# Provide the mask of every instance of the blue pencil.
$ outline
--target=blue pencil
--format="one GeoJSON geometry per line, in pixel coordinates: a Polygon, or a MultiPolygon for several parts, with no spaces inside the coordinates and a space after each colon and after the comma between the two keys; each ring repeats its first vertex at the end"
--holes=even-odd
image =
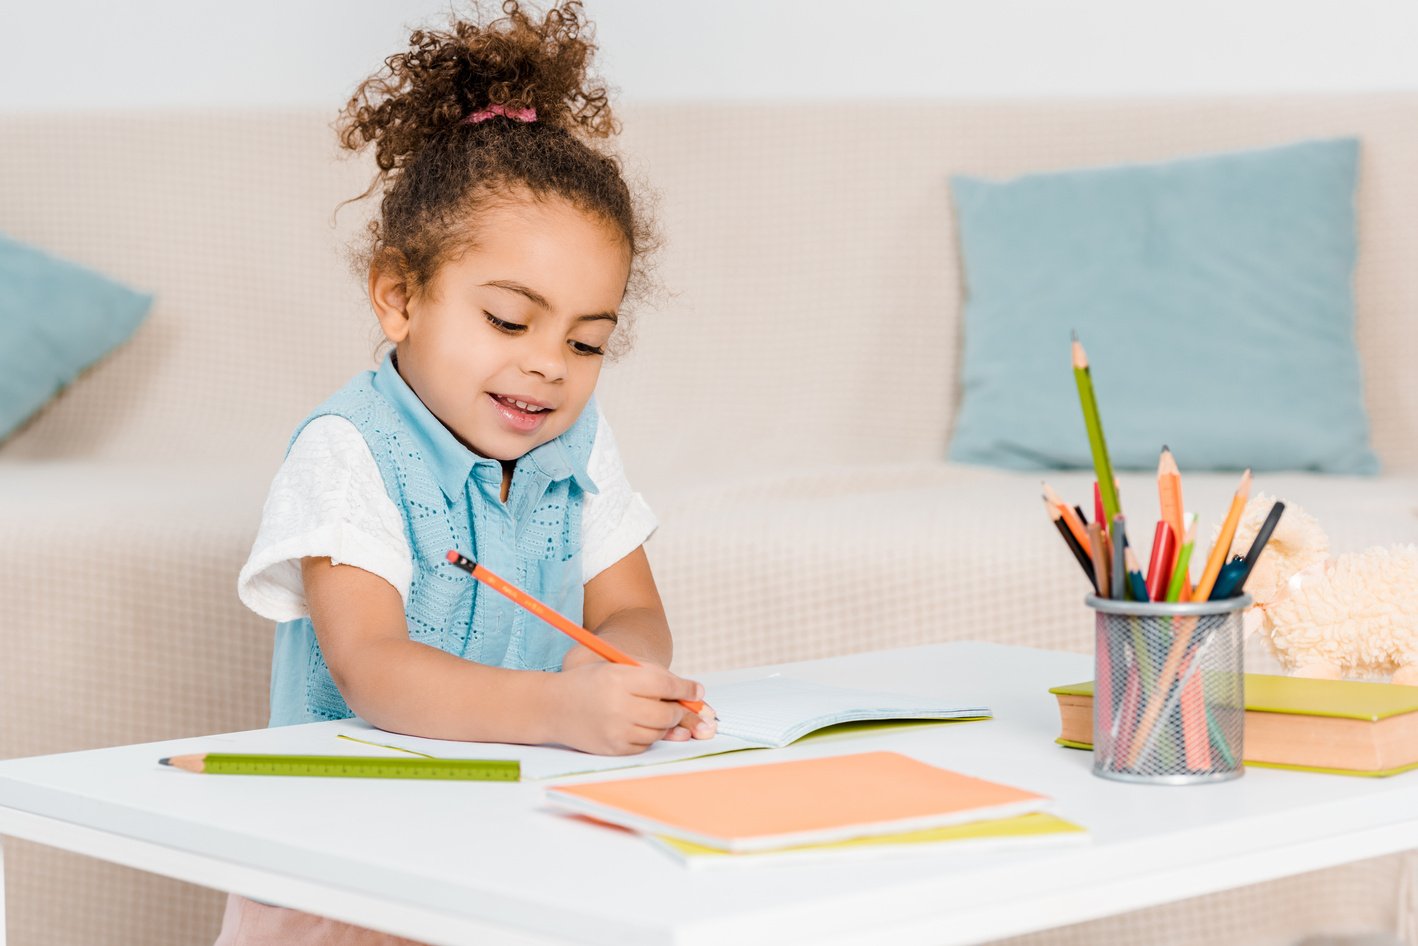
{"type": "Polygon", "coordinates": [[[1129,588],[1134,599],[1139,602],[1149,602],[1150,598],[1146,586],[1146,582],[1140,569],[1140,565],[1137,558],[1131,549],[1127,548],[1125,552],[1125,558],[1129,588]]]}

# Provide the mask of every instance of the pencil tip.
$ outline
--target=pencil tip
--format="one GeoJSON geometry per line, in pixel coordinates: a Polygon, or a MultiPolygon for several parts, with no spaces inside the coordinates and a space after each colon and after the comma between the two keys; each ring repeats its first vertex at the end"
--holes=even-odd
{"type": "Polygon", "coordinates": [[[1072,342],[1078,342],[1078,335],[1076,330],[1071,330],[1070,334],[1072,342]]]}
{"type": "Polygon", "coordinates": [[[159,764],[167,766],[171,765],[171,757],[166,757],[159,759],[159,764]]]}

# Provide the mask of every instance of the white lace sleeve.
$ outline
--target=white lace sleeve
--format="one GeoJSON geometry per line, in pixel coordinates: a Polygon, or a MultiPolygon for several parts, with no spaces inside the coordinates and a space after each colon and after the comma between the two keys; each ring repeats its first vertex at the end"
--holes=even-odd
{"type": "Polygon", "coordinates": [[[330,557],[334,563],[357,566],[380,576],[396,588],[406,605],[412,577],[412,559],[401,514],[387,494],[376,462],[362,435],[346,418],[327,414],[310,422],[300,433],[274,479],[264,507],[259,530],[250,555],[238,578],[238,596],[248,608],[273,621],[288,621],[309,615],[300,571],[302,557],[330,557]]]}
{"type": "Polygon", "coordinates": [[[640,494],[633,491],[627,479],[612,431],[603,413],[598,413],[597,431],[588,464],[588,471],[600,492],[586,495],[582,513],[582,574],[583,584],[643,544],[658,526],[658,521],[640,494]]]}

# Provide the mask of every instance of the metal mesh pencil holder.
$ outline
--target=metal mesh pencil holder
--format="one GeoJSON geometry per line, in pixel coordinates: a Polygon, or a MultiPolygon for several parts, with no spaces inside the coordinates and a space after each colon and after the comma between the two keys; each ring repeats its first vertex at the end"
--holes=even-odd
{"type": "Polygon", "coordinates": [[[1093,728],[1094,774],[1106,778],[1139,783],[1176,785],[1228,780],[1243,775],[1244,691],[1244,610],[1252,603],[1249,595],[1216,601],[1180,604],[1144,603],[1089,596],[1086,603],[1096,612],[1095,670],[1093,728]]]}

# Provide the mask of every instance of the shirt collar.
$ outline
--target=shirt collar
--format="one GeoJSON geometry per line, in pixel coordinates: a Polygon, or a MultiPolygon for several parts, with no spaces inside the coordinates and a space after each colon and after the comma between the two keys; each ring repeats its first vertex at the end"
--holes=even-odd
{"type": "MultiPolygon", "coordinates": [[[[495,459],[481,456],[461,443],[444,424],[435,417],[397,371],[392,350],[381,363],[372,380],[372,387],[388,400],[413,434],[428,464],[447,499],[452,503],[462,497],[466,484],[474,469],[481,465],[490,466],[501,477],[501,462],[495,459]]],[[[529,451],[518,463],[527,460],[553,481],[572,477],[586,493],[599,492],[585,467],[577,462],[563,441],[562,435],[529,451]]],[[[595,411],[595,405],[591,400],[585,410],[595,411]]]]}

